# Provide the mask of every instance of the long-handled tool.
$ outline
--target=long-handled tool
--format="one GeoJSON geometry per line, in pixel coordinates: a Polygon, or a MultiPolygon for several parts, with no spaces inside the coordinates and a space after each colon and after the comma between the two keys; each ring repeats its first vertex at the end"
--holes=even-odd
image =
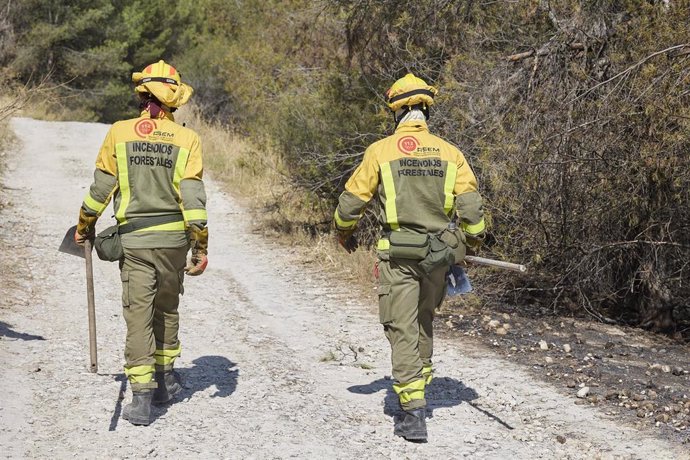
{"type": "MultiPolygon", "coordinates": [[[[462,266],[458,264],[451,266],[446,276],[447,287],[446,294],[450,297],[468,293],[473,290],[470,280],[462,266]]],[[[463,261],[477,265],[482,265],[491,267],[516,271],[523,273],[527,271],[527,267],[523,265],[475,256],[470,255],[466,255],[463,261]]]]}
{"type": "Polygon", "coordinates": [[[67,232],[59,248],[59,251],[72,255],[84,258],[86,262],[86,277],[89,335],[90,361],[90,371],[95,374],[98,370],[97,357],[96,324],[93,270],[92,255],[92,242],[87,239],[83,247],[77,245],[74,239],[76,230],[76,226],[72,226],[67,232]]]}
{"type": "Polygon", "coordinates": [[[466,261],[478,265],[483,265],[498,268],[521,272],[526,273],[527,269],[525,265],[506,262],[475,256],[468,255],[463,259],[466,261]]]}

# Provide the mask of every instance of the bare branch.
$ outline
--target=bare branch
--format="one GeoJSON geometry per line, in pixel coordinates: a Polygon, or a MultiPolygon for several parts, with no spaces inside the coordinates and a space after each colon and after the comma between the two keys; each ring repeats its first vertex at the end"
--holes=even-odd
{"type": "MultiPolygon", "coordinates": [[[[538,56],[544,56],[552,53],[545,44],[538,50],[532,49],[528,51],[523,52],[507,56],[505,59],[514,62],[522,60],[530,57],[535,55],[538,56]]],[[[568,45],[570,50],[578,51],[586,49],[583,43],[573,43],[568,45]]]]}
{"type": "Polygon", "coordinates": [[[585,92],[568,102],[570,104],[582,98],[598,88],[608,83],[628,74],[649,60],[659,55],[667,53],[684,48],[690,47],[690,43],[687,43],[679,45],[673,46],[657,52],[653,53],[610,78],[601,82],[585,91],[585,92]]]}

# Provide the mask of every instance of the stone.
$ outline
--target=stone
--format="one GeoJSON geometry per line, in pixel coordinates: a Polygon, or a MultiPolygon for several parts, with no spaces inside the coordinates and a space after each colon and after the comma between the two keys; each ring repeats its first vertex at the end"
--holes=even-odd
{"type": "Polygon", "coordinates": [[[577,397],[580,398],[584,398],[589,394],[590,388],[586,386],[577,391],[577,397]]]}

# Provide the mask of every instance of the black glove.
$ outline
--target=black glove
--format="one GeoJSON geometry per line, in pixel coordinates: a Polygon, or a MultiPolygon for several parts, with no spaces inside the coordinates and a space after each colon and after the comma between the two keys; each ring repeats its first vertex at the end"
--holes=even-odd
{"type": "Polygon", "coordinates": [[[341,246],[349,253],[353,252],[358,248],[359,244],[357,240],[354,236],[354,230],[338,230],[338,241],[341,246]]]}

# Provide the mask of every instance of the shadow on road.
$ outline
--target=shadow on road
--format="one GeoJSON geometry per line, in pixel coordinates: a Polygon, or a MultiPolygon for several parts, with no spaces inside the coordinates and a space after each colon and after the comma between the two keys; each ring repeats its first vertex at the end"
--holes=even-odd
{"type": "MultiPolygon", "coordinates": [[[[466,386],[460,381],[447,377],[437,377],[432,380],[431,384],[426,387],[425,396],[427,403],[427,417],[432,418],[434,409],[453,407],[465,402],[476,410],[509,429],[514,429],[495,415],[477,405],[474,401],[479,397],[475,390],[466,386]]],[[[365,385],[357,385],[347,388],[350,392],[358,394],[373,394],[385,390],[384,403],[384,414],[394,418],[401,413],[397,395],[392,388],[393,380],[381,378],[365,385]]]]}
{"type": "MultiPolygon", "coordinates": [[[[433,379],[430,385],[426,386],[425,397],[427,401],[427,413],[428,417],[433,417],[433,410],[443,408],[456,406],[464,402],[468,402],[478,398],[478,394],[472,389],[467,387],[461,382],[455,379],[444,377],[433,379]]],[[[392,388],[393,380],[381,378],[366,385],[356,385],[348,388],[349,392],[360,394],[372,394],[381,391],[385,391],[384,404],[384,414],[391,416],[397,415],[400,411],[397,395],[392,388]]]]}
{"type": "Polygon", "coordinates": [[[219,356],[202,356],[192,361],[193,366],[185,368],[179,368],[175,370],[179,377],[183,388],[182,392],[175,396],[173,400],[164,405],[152,407],[152,417],[153,421],[166,413],[168,409],[178,401],[191,399],[195,393],[203,391],[211,387],[215,387],[215,392],[211,394],[211,398],[222,397],[226,397],[232,394],[236,389],[239,372],[239,369],[235,369],[236,364],[225,357],[219,356]]]}
{"type": "MultiPolygon", "coordinates": [[[[158,418],[165,414],[170,406],[181,400],[188,400],[196,393],[214,386],[216,391],[210,395],[212,398],[229,396],[236,390],[239,373],[239,369],[234,369],[236,364],[223,356],[202,356],[192,361],[193,366],[184,368],[177,368],[175,371],[180,379],[183,389],[174,399],[165,405],[152,407],[152,424],[158,418]]],[[[109,431],[115,431],[122,412],[122,403],[125,398],[127,380],[124,373],[114,375],[116,381],[121,383],[111,421],[109,431]]]]}
{"type": "Polygon", "coordinates": [[[45,340],[45,338],[41,336],[37,335],[29,334],[21,332],[17,332],[13,330],[11,325],[7,323],[0,321],[0,336],[5,337],[9,339],[27,340],[45,340]]]}
{"type": "Polygon", "coordinates": [[[114,410],[111,419],[108,431],[115,431],[122,412],[122,402],[124,399],[127,386],[127,379],[124,373],[119,374],[108,374],[115,377],[115,381],[120,382],[120,385],[116,401],[114,410]]]}
{"type": "Polygon", "coordinates": [[[187,368],[183,368],[177,369],[178,374],[180,375],[183,387],[183,391],[177,399],[188,399],[192,397],[194,393],[204,390],[215,385],[216,391],[210,397],[226,397],[232,394],[236,389],[239,372],[239,369],[234,369],[237,364],[224,357],[220,356],[202,356],[192,361],[194,366],[187,368]]]}

